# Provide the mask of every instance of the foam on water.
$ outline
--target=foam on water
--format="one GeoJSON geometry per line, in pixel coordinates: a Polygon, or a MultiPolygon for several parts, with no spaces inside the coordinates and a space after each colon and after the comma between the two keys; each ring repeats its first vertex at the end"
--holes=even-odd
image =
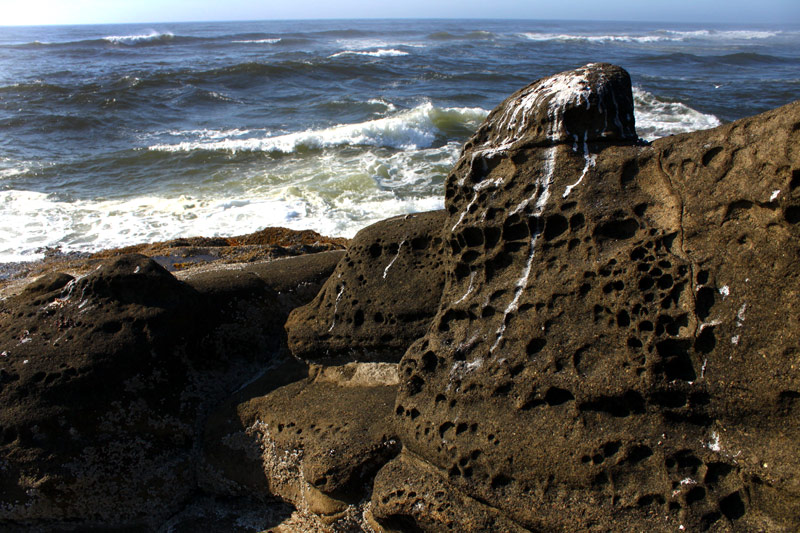
{"type": "MultiPolygon", "coordinates": [[[[0,36],[0,94],[3,103],[0,167],[0,261],[34,257],[36,249],[47,245],[84,251],[188,235],[238,235],[270,225],[309,228],[333,235],[352,235],[364,226],[385,217],[442,206],[443,183],[463,144],[495,104],[530,80],[597,59],[622,65],[642,87],[634,89],[637,133],[646,139],[718,126],[721,121],[705,105],[727,121],[750,115],[795,99],[798,31],[787,26],[738,27],[633,23],[583,23],[520,21],[366,21],[358,22],[302,22],[221,23],[10,29],[0,36]]],[[[591,175],[593,162],[585,149],[586,164],[558,195],[574,193],[591,175]]],[[[499,137],[512,143],[525,120],[526,101],[499,137]]],[[[580,100],[582,87],[567,83],[565,95],[580,100]]],[[[763,201],[781,197],[770,188],[763,201]]]]}
{"type": "Polygon", "coordinates": [[[247,40],[235,40],[231,41],[232,43],[247,44],[275,44],[281,42],[282,38],[265,38],[267,39],[247,40]]]}
{"type": "Polygon", "coordinates": [[[300,148],[315,149],[338,146],[377,146],[411,150],[430,147],[436,139],[442,122],[455,121],[475,129],[488,112],[480,108],[438,108],[428,102],[415,108],[401,112],[389,117],[359,123],[337,125],[328,128],[271,136],[241,139],[235,138],[207,141],[203,140],[182,142],[177,144],[159,144],[148,147],[151,151],[188,152],[198,150],[223,151],[233,152],[248,151],[293,153],[300,148]]]}
{"type": "Polygon", "coordinates": [[[750,40],[767,39],[781,35],[781,31],[726,30],[699,30],[691,31],[658,30],[643,34],[603,34],[599,35],[589,34],[573,34],[538,32],[525,32],[519,35],[529,40],[541,42],[552,41],[569,41],[599,43],[621,42],[626,43],[684,42],[694,40],[722,41],[739,40],[750,40]]]}
{"type": "Polygon", "coordinates": [[[324,234],[350,237],[363,227],[386,217],[443,208],[443,199],[440,189],[444,176],[456,159],[460,147],[456,142],[441,147],[407,152],[389,152],[385,149],[360,150],[349,157],[343,157],[334,149],[309,158],[284,158],[269,168],[266,176],[243,177],[233,190],[224,181],[211,190],[201,190],[199,186],[177,192],[112,200],[106,199],[69,201],[39,192],[16,190],[0,191],[0,263],[41,258],[45,247],[60,247],[62,251],[91,251],[145,242],[161,241],[184,236],[238,235],[273,226],[315,230],[324,234]]]}
{"type": "MultiPolygon", "coordinates": [[[[266,130],[224,129],[171,130],[158,132],[157,136],[193,137],[194,141],[150,146],[151,151],[190,152],[198,150],[296,152],[300,147],[320,149],[319,153],[309,157],[278,159],[279,166],[264,169],[272,181],[242,181],[234,193],[226,185],[210,191],[192,191],[196,196],[175,193],[114,200],[108,199],[65,201],[43,193],[13,189],[0,192],[0,263],[40,258],[44,247],[59,247],[64,251],[89,251],[193,235],[213,236],[242,234],[270,226],[283,226],[298,229],[312,229],[328,235],[351,236],[366,225],[391,216],[443,207],[441,181],[458,156],[461,144],[452,142],[434,148],[437,133],[449,125],[475,130],[488,111],[478,108],[439,108],[427,103],[382,119],[274,136],[266,130]],[[357,153],[344,158],[338,150],[353,146],[357,153]],[[431,180],[433,175],[439,175],[438,185],[431,180]]],[[[720,120],[679,103],[663,102],[642,89],[633,88],[638,132],[645,139],[717,126],[720,120]]],[[[4,157],[0,177],[9,179],[28,170],[23,164],[4,157]]],[[[385,104],[390,112],[391,104],[375,98],[375,103],[385,104]]]]}
{"type": "Polygon", "coordinates": [[[127,35],[117,36],[107,36],[102,39],[114,44],[133,44],[148,41],[166,41],[174,38],[174,34],[170,32],[161,33],[153,30],[146,34],[127,35]]]}
{"type": "Polygon", "coordinates": [[[667,102],[660,100],[654,95],[634,86],[633,91],[636,122],[636,129],[639,136],[646,140],[653,140],[659,137],[712,128],[721,125],[721,121],[714,115],[702,113],[680,102],[667,102]]]}
{"type": "Polygon", "coordinates": [[[345,50],[328,56],[332,58],[350,55],[357,55],[375,57],[396,57],[409,55],[409,53],[401,50],[393,49],[380,49],[372,51],[350,50],[345,50]]]}

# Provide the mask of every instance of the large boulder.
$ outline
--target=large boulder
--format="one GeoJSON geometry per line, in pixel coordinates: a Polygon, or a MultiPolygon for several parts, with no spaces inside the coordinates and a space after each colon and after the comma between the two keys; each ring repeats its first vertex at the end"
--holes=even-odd
{"type": "Polygon", "coordinates": [[[643,146],[634,142],[629,78],[619,68],[598,64],[538,81],[501,105],[468,144],[446,183],[449,243],[442,303],[425,336],[415,342],[402,358],[395,419],[404,451],[378,475],[373,494],[373,515],[384,526],[428,530],[482,530],[493,510],[524,528],[543,531],[610,530],[796,531],[800,526],[800,371],[800,319],[793,311],[800,303],[800,102],[712,130],[667,138],[643,146]],[[459,501],[458,512],[436,513],[433,503],[459,501]],[[407,472],[402,492],[389,471],[407,472]]]}
{"type": "Polygon", "coordinates": [[[57,273],[43,276],[20,293],[0,302],[0,497],[0,529],[17,525],[45,530],[73,527],[83,530],[128,527],[152,530],[179,509],[197,489],[196,475],[197,445],[206,411],[245,382],[266,371],[285,347],[284,321],[292,306],[307,303],[344,253],[329,252],[318,257],[300,257],[275,261],[272,266],[220,267],[179,280],[152,260],[140,255],[126,255],[99,265],[93,272],[79,278],[57,273]]]}
{"type": "Polygon", "coordinates": [[[315,299],[309,304],[294,310],[286,324],[290,349],[295,356],[311,361],[332,363],[354,361],[386,361],[397,362],[411,343],[423,334],[437,309],[444,281],[444,245],[441,234],[446,215],[443,210],[394,217],[374,224],[360,231],[352,240],[344,257],[315,299]]]}

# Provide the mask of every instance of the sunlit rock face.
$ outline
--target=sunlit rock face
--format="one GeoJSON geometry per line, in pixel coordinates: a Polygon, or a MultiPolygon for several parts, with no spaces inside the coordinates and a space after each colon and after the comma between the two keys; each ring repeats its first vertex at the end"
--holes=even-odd
{"type": "Polygon", "coordinates": [[[309,304],[294,310],[286,324],[289,348],[295,356],[305,360],[331,364],[343,361],[388,361],[396,363],[411,343],[422,335],[437,309],[444,281],[444,246],[441,234],[446,215],[443,210],[394,217],[374,224],[362,230],[353,238],[344,257],[315,299],[309,304]]]}
{"type": "Polygon", "coordinates": [[[596,64],[534,82],[502,103],[468,143],[447,181],[444,238],[448,246],[445,286],[439,310],[424,337],[414,343],[400,362],[401,383],[395,413],[404,452],[377,475],[372,510],[379,522],[402,528],[412,524],[426,530],[479,530],[501,518],[534,530],[743,530],[763,528],[788,532],[798,524],[798,422],[795,418],[800,388],[797,355],[800,325],[791,310],[798,292],[800,138],[800,103],[713,130],[662,139],[650,145],[636,142],[629,77],[616,66],[596,64]],[[399,484],[392,471],[403,471],[406,481],[399,484]]]}

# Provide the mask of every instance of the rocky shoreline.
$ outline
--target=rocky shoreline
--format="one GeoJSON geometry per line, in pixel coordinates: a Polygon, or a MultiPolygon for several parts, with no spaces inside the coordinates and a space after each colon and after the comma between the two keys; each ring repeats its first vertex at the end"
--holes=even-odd
{"type": "Polygon", "coordinates": [[[499,104],[465,146],[445,184],[445,210],[391,218],[364,229],[350,243],[275,229],[240,239],[181,240],[85,258],[49,262],[0,288],[0,524],[7,531],[338,531],[795,531],[800,528],[800,319],[794,311],[800,290],[800,102],[717,128],[643,143],[636,136],[629,74],[614,65],[593,64],[536,81],[499,104]]]}

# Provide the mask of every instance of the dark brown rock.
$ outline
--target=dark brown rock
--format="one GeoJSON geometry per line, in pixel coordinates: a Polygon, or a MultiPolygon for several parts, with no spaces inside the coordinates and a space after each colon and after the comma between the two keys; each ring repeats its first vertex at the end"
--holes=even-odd
{"type": "MultiPolygon", "coordinates": [[[[354,363],[338,367],[312,367],[306,378],[282,386],[273,373],[243,390],[212,415],[206,431],[204,485],[209,492],[232,495],[254,495],[262,498],[277,497],[289,502],[320,524],[332,524],[335,530],[349,530],[363,523],[363,504],[368,501],[375,472],[400,450],[389,423],[391,417],[397,385],[396,365],[384,363],[354,363]]],[[[296,375],[293,370],[286,375],[288,379],[296,375]]]]}
{"type": "Polygon", "coordinates": [[[437,469],[409,454],[404,454],[380,470],[374,484],[381,489],[380,498],[373,499],[373,507],[368,515],[372,528],[387,532],[428,531],[478,532],[495,531],[519,533],[530,531],[505,517],[503,513],[472,498],[455,489],[437,469]],[[379,524],[373,519],[375,515],[388,518],[379,524]]]}
{"type": "Polygon", "coordinates": [[[198,400],[184,396],[192,381],[188,355],[176,335],[193,331],[199,299],[196,293],[150,260],[140,256],[125,256],[48,294],[31,290],[4,303],[0,319],[3,384],[0,390],[3,476],[0,482],[1,519],[24,523],[75,522],[87,525],[129,524],[165,516],[193,489],[193,471],[190,456],[198,400]]]}
{"type": "Polygon", "coordinates": [[[0,470],[0,529],[12,524],[51,530],[69,526],[81,529],[127,527],[152,530],[184,504],[197,489],[196,466],[198,435],[207,410],[255,375],[269,371],[269,364],[285,347],[284,321],[293,305],[307,303],[340,258],[335,252],[316,258],[289,258],[275,266],[247,265],[246,270],[224,267],[179,281],[152,260],[140,255],[122,256],[79,278],[53,274],[36,281],[16,296],[0,301],[0,470]]]}
{"type": "Polygon", "coordinates": [[[293,311],[286,325],[290,349],[295,356],[312,361],[397,361],[411,342],[423,334],[438,305],[444,280],[442,265],[444,253],[441,232],[445,217],[443,210],[396,217],[374,224],[362,230],[353,238],[345,256],[312,303],[293,311]]]}
{"type": "MultiPolygon", "coordinates": [[[[658,140],[650,146],[615,146],[605,141],[630,139],[628,133],[572,144],[566,135],[550,137],[550,146],[525,141],[503,146],[472,141],[447,180],[447,230],[451,231],[446,283],[440,309],[426,335],[414,343],[402,359],[396,414],[404,452],[387,468],[415,468],[405,455],[421,458],[449,481],[452,490],[492,507],[524,528],[543,531],[626,530],[795,531],[800,525],[800,447],[798,350],[800,322],[793,310],[798,304],[800,271],[800,102],[713,130],[658,140]]],[[[451,516],[419,515],[391,502],[397,489],[390,476],[378,475],[373,496],[374,517],[383,524],[404,523],[429,531],[447,530],[451,516]]],[[[405,489],[422,495],[435,489],[421,467],[405,489]]],[[[501,106],[480,130],[497,130],[492,118],[509,116],[501,106]]],[[[560,115],[533,109],[530,116],[560,115]]]]}
{"type": "Polygon", "coordinates": [[[558,143],[573,145],[588,142],[632,142],[637,140],[634,124],[633,103],[630,78],[625,70],[617,66],[604,63],[596,63],[571,71],[567,71],[537,80],[509,97],[491,112],[479,129],[465,145],[463,155],[488,156],[500,153],[512,148],[539,146],[548,146],[558,143]]]}

